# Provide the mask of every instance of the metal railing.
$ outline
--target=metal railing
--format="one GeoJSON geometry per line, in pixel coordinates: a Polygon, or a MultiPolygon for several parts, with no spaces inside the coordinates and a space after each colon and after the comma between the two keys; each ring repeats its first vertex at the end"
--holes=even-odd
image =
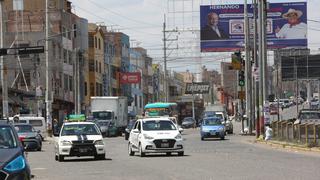
{"type": "Polygon", "coordinates": [[[311,147],[320,146],[320,124],[318,123],[312,123],[294,124],[293,122],[289,121],[275,121],[271,123],[271,126],[273,130],[273,139],[276,140],[282,141],[299,144],[303,144],[309,146],[307,147],[311,147]]]}

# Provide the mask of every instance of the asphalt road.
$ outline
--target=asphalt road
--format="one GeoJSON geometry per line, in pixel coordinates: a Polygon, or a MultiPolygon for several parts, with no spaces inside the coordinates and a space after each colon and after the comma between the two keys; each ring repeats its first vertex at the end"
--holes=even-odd
{"type": "Polygon", "coordinates": [[[48,142],[44,143],[43,152],[29,152],[28,157],[31,168],[36,180],[92,180],[99,179],[118,180],[122,179],[129,180],[162,180],[166,179],[173,180],[179,179],[186,180],[237,179],[249,180],[266,179],[281,180],[288,179],[292,180],[299,179],[318,180],[320,176],[319,166],[320,162],[320,154],[309,154],[298,152],[288,152],[271,148],[263,145],[252,144],[247,141],[255,138],[250,136],[228,135],[225,141],[215,140],[201,141],[198,130],[191,129],[184,132],[185,144],[185,156],[181,157],[174,155],[170,156],[162,155],[152,155],[142,158],[137,155],[130,158],[127,152],[127,142],[124,137],[108,138],[105,139],[107,151],[107,159],[97,161],[90,158],[73,158],[64,162],[58,162],[54,160],[53,144],[48,142]]]}

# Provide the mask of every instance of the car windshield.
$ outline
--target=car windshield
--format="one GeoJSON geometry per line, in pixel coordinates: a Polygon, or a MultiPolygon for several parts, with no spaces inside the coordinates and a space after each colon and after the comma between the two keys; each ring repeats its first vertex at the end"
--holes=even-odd
{"type": "Polygon", "coordinates": [[[10,127],[1,127],[0,125],[0,149],[4,149],[15,148],[17,147],[17,143],[16,139],[14,135],[14,133],[10,127]]]}
{"type": "Polygon", "coordinates": [[[93,119],[102,120],[108,120],[112,119],[112,114],[113,113],[104,111],[102,112],[94,112],[92,113],[93,119]]]}
{"type": "Polygon", "coordinates": [[[15,125],[15,129],[16,129],[18,133],[22,133],[33,132],[33,129],[31,125],[15,125]]]}
{"type": "Polygon", "coordinates": [[[192,122],[195,121],[191,118],[186,118],[182,121],[187,122],[192,122]]]}
{"type": "Polygon", "coordinates": [[[67,124],[69,125],[64,125],[63,130],[62,128],[61,136],[65,136],[80,135],[100,135],[99,131],[96,127],[96,125],[92,124],[67,124]]]}
{"type": "Polygon", "coordinates": [[[99,126],[109,126],[110,122],[111,121],[98,121],[95,123],[99,126]]]}
{"type": "Polygon", "coordinates": [[[304,112],[300,114],[299,119],[319,119],[320,121],[320,112],[304,112]]]}
{"type": "Polygon", "coordinates": [[[148,131],[159,131],[172,130],[176,130],[176,128],[174,124],[173,125],[172,121],[157,120],[151,121],[143,121],[143,130],[148,131]]]}
{"type": "Polygon", "coordinates": [[[221,125],[221,119],[219,118],[205,118],[203,121],[203,125],[207,126],[220,125],[221,125]]]}
{"type": "Polygon", "coordinates": [[[215,115],[215,112],[213,111],[207,111],[205,112],[204,113],[204,117],[211,117],[215,115]]]}

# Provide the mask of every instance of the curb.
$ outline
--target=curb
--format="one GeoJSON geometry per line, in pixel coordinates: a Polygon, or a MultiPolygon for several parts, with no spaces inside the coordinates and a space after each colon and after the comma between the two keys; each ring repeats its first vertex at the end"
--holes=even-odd
{"type": "Polygon", "coordinates": [[[253,140],[253,142],[251,140],[251,143],[255,143],[264,144],[268,145],[272,147],[282,148],[285,149],[296,150],[309,152],[313,152],[320,153],[320,148],[318,147],[314,147],[310,148],[303,145],[290,144],[285,142],[276,141],[272,140],[268,141],[260,140],[256,139],[258,140],[253,140]]]}

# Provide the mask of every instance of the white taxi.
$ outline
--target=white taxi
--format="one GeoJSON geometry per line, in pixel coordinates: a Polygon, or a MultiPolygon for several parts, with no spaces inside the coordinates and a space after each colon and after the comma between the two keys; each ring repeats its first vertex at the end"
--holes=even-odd
{"type": "Polygon", "coordinates": [[[95,123],[89,122],[71,122],[69,123],[64,123],[59,134],[59,137],[55,138],[55,159],[58,161],[64,161],[64,157],[69,157],[74,156],[78,157],[83,156],[93,156],[97,159],[105,159],[105,147],[101,133],[99,129],[95,123]]]}
{"type": "Polygon", "coordinates": [[[180,156],[184,156],[184,150],[183,139],[181,133],[183,130],[182,128],[178,128],[169,118],[165,117],[158,118],[151,118],[141,119],[137,120],[130,133],[128,147],[128,152],[130,156],[133,156],[137,151],[142,158],[147,153],[166,153],[167,155],[171,155],[171,153],[176,153],[180,156]]]}

